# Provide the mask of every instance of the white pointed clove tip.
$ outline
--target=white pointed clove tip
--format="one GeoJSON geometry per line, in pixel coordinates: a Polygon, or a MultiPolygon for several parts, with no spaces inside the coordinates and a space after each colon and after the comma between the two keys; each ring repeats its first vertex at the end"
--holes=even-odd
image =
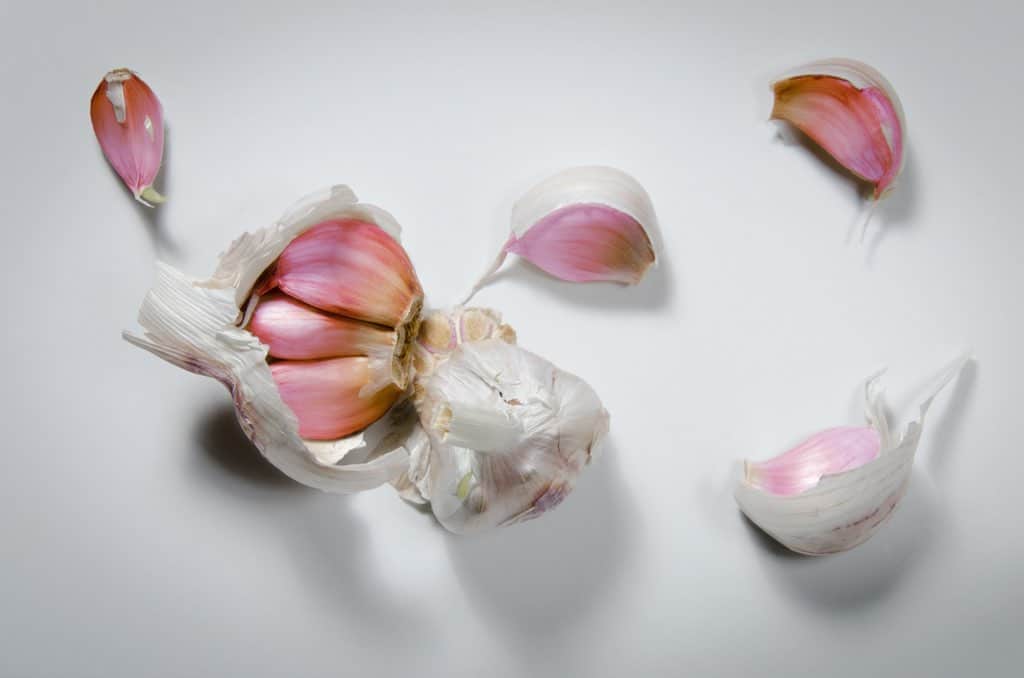
{"type": "Polygon", "coordinates": [[[920,406],[918,419],[910,423],[897,439],[892,438],[877,374],[867,380],[865,386],[865,415],[869,425],[834,428],[819,432],[783,454],[762,462],[744,461],[742,479],[735,488],[734,497],[743,513],[760,528],[790,550],[807,555],[823,555],[848,550],[868,540],[892,514],[906,491],[926,413],[935,397],[961,372],[971,359],[966,353],[941,371],[920,406]]]}

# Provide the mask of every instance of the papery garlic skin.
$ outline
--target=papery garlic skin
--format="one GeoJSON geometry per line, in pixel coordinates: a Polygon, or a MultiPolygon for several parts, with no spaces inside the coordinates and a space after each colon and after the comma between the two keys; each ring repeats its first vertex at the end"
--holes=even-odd
{"type": "Polygon", "coordinates": [[[937,394],[961,372],[970,358],[962,357],[942,372],[928,396],[920,406],[918,420],[910,423],[899,440],[892,441],[877,375],[868,380],[865,387],[866,417],[871,427],[852,427],[823,431],[792,450],[766,462],[745,462],[745,478],[736,487],[735,499],[745,515],[769,535],[791,550],[806,555],[824,555],[849,550],[870,538],[889,517],[906,492],[926,413],[937,394]]]}
{"type": "Polygon", "coordinates": [[[652,235],[658,230],[652,203],[647,193],[635,179],[620,170],[608,167],[590,166],[571,168],[550,177],[531,189],[514,204],[512,215],[512,232],[492,266],[476,284],[466,299],[471,298],[500,268],[509,253],[517,254],[556,278],[573,282],[615,282],[629,285],[638,283],[657,259],[652,235]]]}
{"type": "Polygon", "coordinates": [[[411,431],[412,410],[399,405],[364,430],[332,440],[310,441],[300,437],[298,418],[284,402],[267,359],[268,347],[244,327],[252,314],[250,295],[260,278],[295,238],[318,224],[333,220],[354,219],[374,224],[397,240],[400,230],[393,218],[381,209],[359,203],[349,187],[337,186],[302,199],[272,227],[243,235],[230,246],[210,280],[193,280],[166,265],[158,264],[157,279],[140,309],[139,322],[146,334],[142,337],[125,332],[125,339],[186,370],[216,378],[231,390],[241,427],[265,457],[280,470],[297,481],[322,490],[348,493],[372,488],[399,478],[408,468],[409,454],[403,446],[411,431]],[[350,451],[366,447],[373,450],[367,462],[339,465],[350,451]]]}
{"type": "Polygon", "coordinates": [[[127,69],[122,68],[108,72],[91,97],[90,111],[94,132],[106,158],[139,202],[148,206],[164,202],[165,198],[152,187],[162,162],[164,145],[164,126],[162,106],[154,93],[138,75],[127,69]]]}
{"type": "Polygon", "coordinates": [[[874,187],[873,196],[876,201],[892,190],[905,162],[906,126],[902,105],[892,86],[879,72],[867,65],[850,59],[829,59],[811,63],[793,70],[772,84],[775,100],[771,118],[788,121],[806,134],[848,170],[874,187]]]}
{"type": "Polygon", "coordinates": [[[446,529],[459,534],[530,520],[557,506],[573,490],[579,473],[590,460],[608,429],[608,415],[594,391],[578,377],[564,372],[543,359],[500,338],[461,343],[429,377],[418,377],[422,390],[416,403],[421,425],[429,439],[429,457],[421,492],[429,500],[435,516],[446,529]]]}

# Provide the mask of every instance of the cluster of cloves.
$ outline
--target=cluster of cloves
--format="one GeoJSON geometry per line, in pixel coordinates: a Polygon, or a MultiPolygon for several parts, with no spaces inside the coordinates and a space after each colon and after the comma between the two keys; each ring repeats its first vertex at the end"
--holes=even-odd
{"type": "MultiPolygon", "coordinates": [[[[447,310],[424,310],[424,295],[393,216],[362,202],[344,185],[305,198],[272,227],[242,236],[227,250],[212,278],[197,282],[164,265],[139,314],[145,337],[125,333],[128,340],[185,369],[217,378],[231,389],[242,428],[271,463],[300,482],[329,491],[354,492],[390,483],[405,500],[429,503],[437,520],[453,532],[467,532],[534,518],[563,501],[607,430],[609,416],[588,384],[517,346],[515,333],[494,310],[464,307],[512,253],[565,281],[637,283],[656,261],[656,220],[649,196],[631,176],[608,167],[581,167],[563,171],[531,189],[514,205],[509,239],[461,305],[447,310]],[[348,461],[353,450],[364,450],[359,462],[348,461]]],[[[772,460],[748,463],[735,495],[744,514],[791,550],[816,555],[845,550],[865,541],[892,512],[907,486],[925,412],[938,391],[958,374],[967,360],[962,358],[945,371],[905,434],[892,439],[875,376],[866,385],[866,427],[829,428],[772,460]]],[[[892,191],[904,162],[905,126],[901,104],[885,78],[863,63],[836,59],[809,64],[772,83],[775,101],[771,115],[800,129],[858,178],[871,184],[873,202],[892,191]]],[[[137,199],[149,205],[164,200],[152,187],[162,156],[163,119],[159,101],[136,74],[121,68],[106,75],[92,99],[94,129],[106,156],[137,199]]]]}

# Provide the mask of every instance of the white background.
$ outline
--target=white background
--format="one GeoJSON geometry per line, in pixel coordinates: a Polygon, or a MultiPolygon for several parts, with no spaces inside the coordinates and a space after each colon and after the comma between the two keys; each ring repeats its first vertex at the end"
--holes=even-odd
{"type": "Polygon", "coordinates": [[[687,3],[426,5],[135,3],[4,3],[0,8],[3,267],[3,456],[0,486],[0,676],[628,675],[1009,675],[1021,660],[1024,540],[1020,526],[1021,289],[1021,12],[1018,3],[687,3]],[[518,263],[476,299],[503,312],[525,346],[591,382],[612,414],[611,442],[563,506],[538,521],[472,538],[452,537],[385,488],[349,498],[324,495],[291,483],[263,461],[235,426],[228,396],[217,383],[175,369],[120,340],[153,278],[154,257],[204,277],[233,237],[271,222],[295,200],[315,188],[341,182],[396,216],[431,303],[454,303],[494,254],[515,198],[536,181],[568,165],[613,164],[637,176],[653,197],[664,235],[663,265],[637,288],[567,285],[518,263]],[[862,421],[855,402],[861,379],[887,364],[894,411],[913,415],[915,391],[944,363],[970,346],[978,361],[932,410],[908,498],[876,538],[850,553],[818,560],[786,556],[743,522],[730,497],[728,474],[741,457],[765,458],[821,428],[862,421]],[[864,247],[845,239],[861,208],[857,188],[806,147],[782,140],[768,118],[770,76],[794,64],[831,55],[860,57],[894,82],[908,114],[909,157],[902,183],[877,216],[864,247]],[[119,65],[135,68],[163,99],[170,127],[162,181],[169,202],[154,213],[137,206],[103,160],[89,124],[88,100],[104,72],[119,65]]]}

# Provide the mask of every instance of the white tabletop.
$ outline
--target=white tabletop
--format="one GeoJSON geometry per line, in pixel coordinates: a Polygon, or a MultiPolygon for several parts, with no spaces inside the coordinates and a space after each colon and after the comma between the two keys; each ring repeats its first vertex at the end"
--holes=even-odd
{"type": "Polygon", "coordinates": [[[0,67],[8,94],[0,111],[4,301],[2,419],[7,439],[0,483],[0,674],[5,676],[626,675],[1007,675],[1021,659],[1024,540],[1020,526],[1021,289],[1022,19],[1019,3],[947,5],[921,2],[630,3],[588,7],[551,2],[382,9],[381,3],[245,2],[232,7],[183,0],[171,3],[11,3],[0,9],[0,67]],[[269,224],[300,195],[340,182],[396,215],[431,304],[454,303],[494,254],[515,198],[542,177],[573,164],[616,165],[640,179],[652,196],[664,233],[663,265],[636,289],[559,283],[518,262],[476,299],[503,312],[525,346],[592,383],[612,415],[611,441],[561,508],[535,522],[466,539],[449,534],[384,488],[353,497],[330,496],[295,485],[266,464],[235,425],[229,397],[219,384],[176,369],[120,340],[153,278],[155,256],[200,277],[210,273],[220,252],[242,231],[269,224]],[[855,399],[862,379],[887,364],[894,411],[912,416],[914,390],[965,347],[978,361],[935,405],[926,428],[909,494],[886,528],[852,553],[819,559],[787,557],[743,521],[727,482],[738,458],[767,458],[820,428],[861,422],[855,399]],[[773,73],[831,54],[865,59],[893,81],[908,115],[909,156],[903,181],[875,218],[864,247],[845,239],[862,205],[855,186],[803,146],[786,143],[767,119],[773,73]],[[137,206],[107,166],[89,125],[88,100],[104,72],[119,65],[136,69],[162,98],[169,122],[163,206],[153,213],[137,206]]]}

